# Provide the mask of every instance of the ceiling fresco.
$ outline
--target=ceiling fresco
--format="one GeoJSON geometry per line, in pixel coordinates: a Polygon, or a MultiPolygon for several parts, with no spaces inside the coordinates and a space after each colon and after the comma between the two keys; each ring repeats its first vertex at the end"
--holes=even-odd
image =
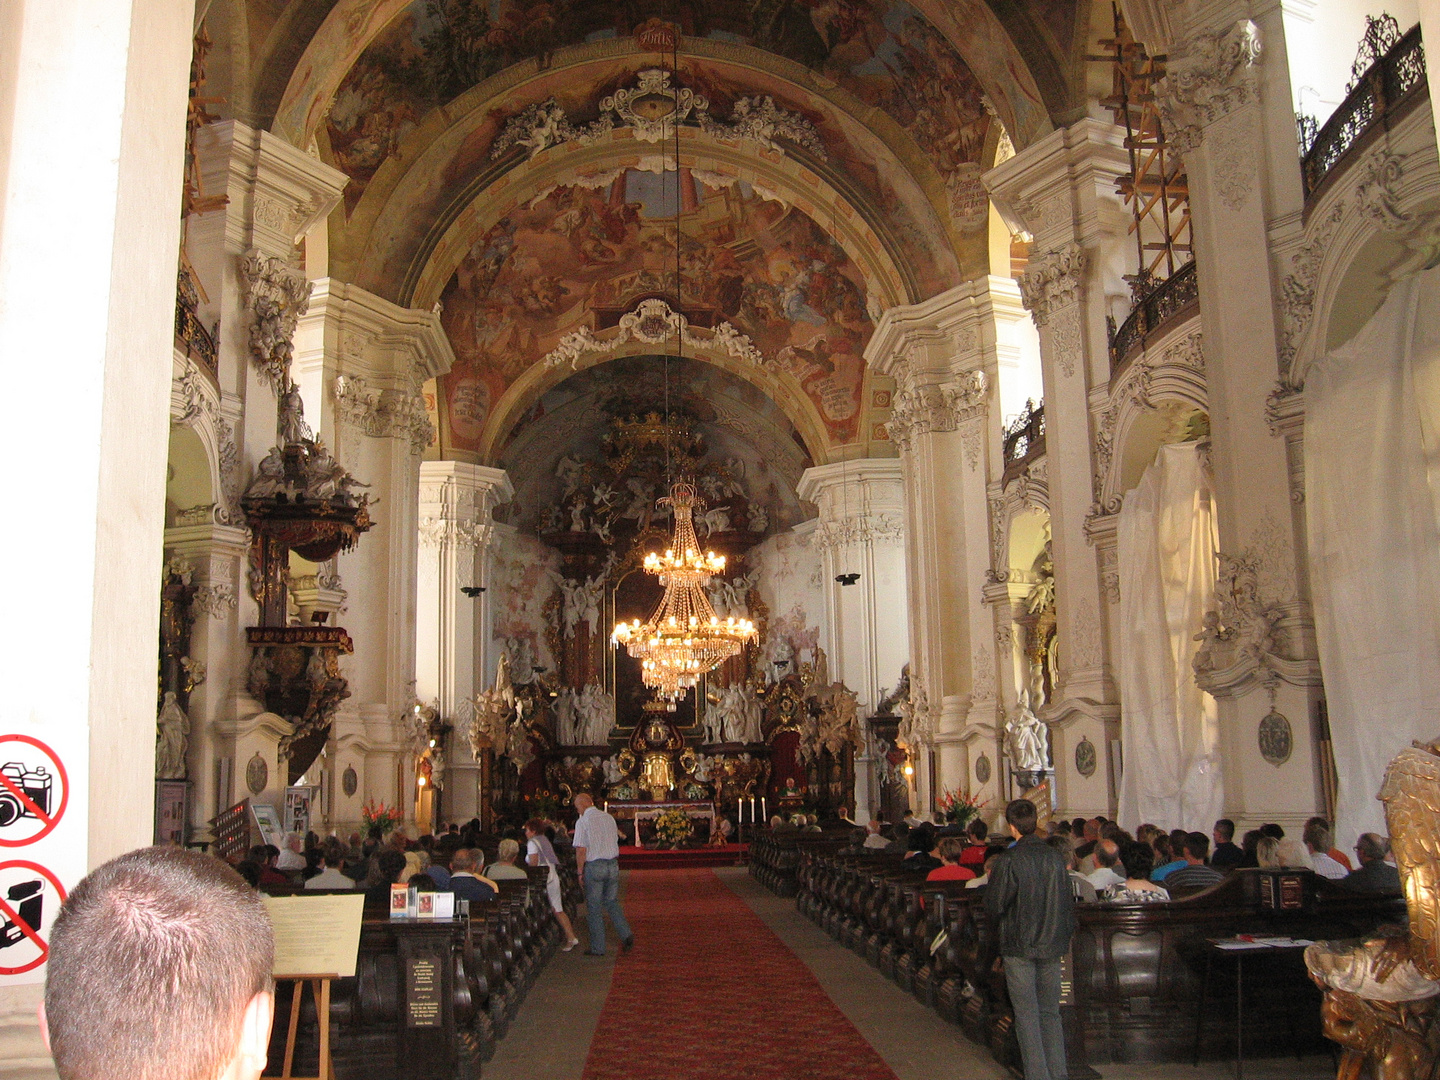
{"type": "MultiPolygon", "coordinates": [[[[736,508],[737,497],[747,508],[742,526],[757,534],[786,529],[809,516],[795,494],[801,475],[812,463],[784,412],[760,390],[734,375],[700,361],[672,358],[653,356],[621,358],[577,373],[544,394],[510,432],[499,459],[515,485],[515,496],[497,516],[540,534],[571,529],[573,507],[565,503],[575,466],[600,461],[616,420],[640,419],[663,409],[668,394],[672,418],[683,418],[698,437],[697,453],[687,460],[705,489],[704,477],[723,478],[730,491],[704,490],[711,509],[736,508]]],[[[612,518],[622,518],[629,504],[648,509],[664,490],[658,478],[635,475],[636,484],[619,483],[623,501],[614,502],[612,518]]],[[[593,499],[583,518],[591,528],[607,525],[593,499]]]]}
{"type": "MultiPolygon", "coordinates": [[[[446,450],[477,452],[486,421],[506,390],[531,365],[580,325],[605,329],[649,296],[675,297],[676,174],[628,170],[590,183],[556,188],[498,223],[471,248],[442,295],[442,320],[457,360],[440,384],[446,450]]],[[[874,328],[861,274],[841,248],[805,215],[740,183],[713,185],[687,169],[680,172],[680,305],[691,322],[707,328],[728,321],[783,370],[794,376],[819,411],[833,443],[853,441],[860,421],[865,346],[874,328]]]]}
{"type": "MultiPolygon", "coordinates": [[[[695,37],[753,45],[800,64],[834,82],[867,106],[882,110],[920,146],[944,180],[952,224],[960,231],[976,231],[984,226],[985,194],[979,181],[981,157],[992,121],[978,81],[944,36],[903,0],[710,0],[684,13],[684,30],[695,37]]],[[[520,61],[564,46],[629,35],[648,12],[644,4],[614,4],[583,0],[528,3],[505,0],[416,0],[368,46],[342,82],[326,117],[326,135],[334,163],[353,178],[346,193],[347,207],[353,210],[373,176],[431,110],[449,102],[483,80],[520,61]]]]}

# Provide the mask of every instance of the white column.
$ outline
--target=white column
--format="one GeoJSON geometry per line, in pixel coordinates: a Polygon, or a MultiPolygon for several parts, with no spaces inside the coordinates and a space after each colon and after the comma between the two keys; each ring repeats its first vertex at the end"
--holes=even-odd
{"type": "MultiPolygon", "coordinates": [[[[68,889],[88,867],[152,841],[155,672],[164,518],[164,491],[191,13],[188,3],[135,3],[128,0],[49,0],[0,6],[0,336],[0,356],[10,408],[0,439],[0,452],[12,464],[6,492],[36,526],[13,529],[8,539],[10,611],[0,651],[8,721],[74,750],[68,763],[73,787],[67,818],[52,836],[67,847],[55,869],[68,889]],[[63,438],[56,438],[57,413],[43,405],[54,398],[63,386],[63,438]]],[[[45,972],[42,964],[26,986],[7,980],[0,990],[0,1076],[48,1076],[51,1066],[39,1039],[35,1013],[45,972]]]]}
{"type": "MultiPolygon", "coordinates": [[[[815,503],[820,510],[817,539],[824,563],[826,606],[826,648],[831,678],[841,681],[858,695],[857,714],[862,718],[873,714],[884,690],[894,686],[908,657],[908,591],[904,555],[904,492],[901,462],[897,459],[863,459],[810,468],[802,475],[798,489],[800,498],[815,503]],[[851,585],[840,584],[836,576],[853,572],[860,577],[851,585]]],[[[856,760],[856,821],[867,821],[878,799],[870,742],[866,738],[856,760]]]]}
{"type": "Polygon", "coordinates": [[[985,183],[1007,222],[1034,235],[1033,255],[1020,282],[1023,300],[1039,328],[1045,392],[1046,467],[1055,575],[1059,654],[1056,693],[1042,714],[1050,728],[1059,809],[1067,813],[1113,813],[1116,786],[1105,749],[1118,734],[1119,707],[1109,630],[1118,612],[1118,596],[1103,589],[1100,555],[1086,531],[1096,496],[1089,399],[1109,386],[1110,368],[1106,315],[1126,304],[1133,245],[1125,233],[1130,217],[1115,192],[1115,179],[1129,169],[1121,128],[1088,118],[1053,133],[986,174],[985,183]],[[1097,748],[1100,767],[1087,779],[1074,766],[1074,749],[1086,738],[1097,748]]]}
{"type": "Polygon", "coordinates": [[[1246,638],[1273,621],[1270,634],[1240,641],[1251,662],[1243,675],[1210,676],[1200,684],[1218,699],[1227,815],[1239,821],[1270,820],[1297,827],[1321,805],[1313,718],[1320,680],[1303,554],[1303,489],[1299,482],[1298,412],[1283,386],[1272,396],[1277,375],[1287,363],[1277,312],[1286,308],[1272,275],[1271,237],[1296,221],[1303,207],[1279,8],[1249,20],[1239,4],[1208,12],[1205,24],[1188,26],[1170,51],[1169,77],[1156,88],[1169,138],[1186,161],[1193,221],[1211,430],[1220,551],[1239,561],[1238,580],[1219,579],[1216,593],[1235,596],[1239,610],[1219,608],[1223,626],[1235,619],[1246,638]],[[1288,719],[1293,743],[1287,762],[1267,763],[1257,744],[1259,723],[1272,709],[1288,719]],[[1279,433],[1289,429],[1292,439],[1275,438],[1267,419],[1267,407],[1279,433]]]}
{"type": "Polygon", "coordinates": [[[935,786],[968,792],[979,788],[969,758],[977,739],[994,744],[995,686],[990,615],[979,598],[989,559],[986,485],[999,444],[999,414],[991,405],[997,393],[997,338],[990,280],[971,281],[918,305],[890,309],[881,319],[866,352],[868,362],[897,381],[889,432],[901,451],[905,484],[907,564],[911,591],[911,725],[921,750],[915,763],[920,812],[928,814],[939,791],[932,791],[928,754],[932,747],[939,755],[935,786]]]}
{"type": "Polygon", "coordinates": [[[486,647],[493,594],[488,591],[487,562],[493,534],[492,510],[513,497],[513,486],[504,470],[452,461],[428,461],[421,464],[419,498],[419,582],[416,631],[417,665],[417,696],[423,701],[439,701],[440,715],[453,724],[444,791],[443,816],[448,820],[465,820],[480,816],[479,766],[471,753],[466,725],[473,717],[472,698],[487,685],[486,647]],[[466,595],[463,588],[487,588],[476,596],[466,595]]]}
{"type": "Polygon", "coordinates": [[[341,662],[352,694],[337,713],[332,738],[362,737],[368,753],[354,797],[344,796],[342,754],[327,760],[336,801],[332,820],[341,826],[358,820],[358,807],[368,796],[412,809],[414,794],[409,783],[410,731],[399,722],[412,706],[416,673],[418,502],[421,455],[433,436],[420,392],[426,380],[448,371],[454,357],[435,313],[401,308],[355,287],[326,278],[315,282],[307,312],[298,319],[292,375],[301,388],[309,424],[356,479],[368,485],[374,524],[351,551],[336,556],[336,571],[349,597],[349,609],[339,619],[354,643],[355,653],[341,662]]]}

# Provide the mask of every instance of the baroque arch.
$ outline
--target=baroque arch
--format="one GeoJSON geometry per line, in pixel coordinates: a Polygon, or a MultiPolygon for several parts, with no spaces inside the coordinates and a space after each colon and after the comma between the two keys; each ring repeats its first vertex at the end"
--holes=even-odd
{"type": "MultiPolygon", "coordinates": [[[[991,8],[981,0],[914,0],[913,7],[885,2],[853,6],[835,17],[841,23],[825,27],[827,35],[872,44],[863,31],[868,23],[885,29],[908,9],[973,71],[1001,120],[1023,148],[1052,129],[1043,98],[1022,55],[991,8]]],[[[416,7],[415,0],[339,0],[316,32],[292,71],[271,129],[296,145],[305,146],[314,138],[347,74],[390,25],[416,7]]],[[[481,54],[479,63],[499,67],[528,64],[539,70],[559,47],[592,35],[624,37],[661,10],[650,11],[638,4],[626,26],[618,26],[605,5],[583,2],[566,4],[559,16],[543,27],[526,21],[523,12],[504,11],[493,27],[494,55],[481,54]]],[[[679,12],[688,41],[712,34],[733,40],[750,38],[756,45],[805,61],[821,78],[837,77],[834,53],[804,8],[781,5],[789,18],[773,20],[754,35],[743,5],[721,2],[679,12]]]]}

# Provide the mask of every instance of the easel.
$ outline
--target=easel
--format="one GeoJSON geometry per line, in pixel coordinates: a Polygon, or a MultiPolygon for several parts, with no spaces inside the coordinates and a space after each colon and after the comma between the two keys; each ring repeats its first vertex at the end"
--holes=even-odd
{"type": "Polygon", "coordinates": [[[339,976],[328,974],[308,974],[291,976],[277,976],[277,981],[292,982],[294,986],[281,1076],[282,1080],[335,1080],[330,1049],[330,1013],[331,981],[339,976]],[[316,1006],[319,1044],[318,1077],[294,1078],[292,1070],[297,1039],[303,991],[306,983],[310,985],[316,1006]]]}

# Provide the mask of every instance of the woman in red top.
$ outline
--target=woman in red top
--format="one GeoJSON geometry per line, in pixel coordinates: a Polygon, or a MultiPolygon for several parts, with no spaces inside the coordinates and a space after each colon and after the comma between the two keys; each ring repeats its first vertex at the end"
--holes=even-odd
{"type": "Polygon", "coordinates": [[[938,847],[938,855],[943,865],[927,874],[926,882],[941,881],[967,881],[977,877],[973,870],[960,864],[960,859],[965,847],[964,841],[957,837],[947,837],[942,839],[938,847]]]}
{"type": "Polygon", "coordinates": [[[984,821],[977,817],[967,825],[967,832],[970,839],[969,845],[964,847],[959,860],[960,865],[970,867],[978,874],[978,868],[982,867],[988,850],[986,844],[988,829],[984,821]]]}

